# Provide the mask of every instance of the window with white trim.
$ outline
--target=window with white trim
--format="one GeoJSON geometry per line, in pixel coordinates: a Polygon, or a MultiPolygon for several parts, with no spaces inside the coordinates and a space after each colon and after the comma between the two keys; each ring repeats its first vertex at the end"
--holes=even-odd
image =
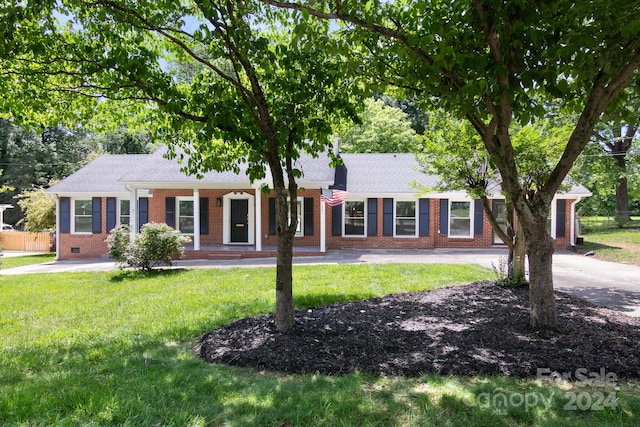
{"type": "Polygon", "coordinates": [[[554,199],[550,210],[547,218],[546,229],[549,235],[554,239],[556,238],[556,224],[554,220],[552,219],[556,217],[556,199],[554,199]]]}
{"type": "Polygon", "coordinates": [[[120,204],[119,221],[121,225],[130,225],[130,200],[126,199],[122,199],[121,201],[120,199],[120,204]]]}
{"type": "Polygon", "coordinates": [[[73,233],[92,233],[92,199],[80,199],[78,200],[74,200],[73,225],[74,226],[73,233]]]}
{"type": "MultiPolygon", "coordinates": [[[[303,212],[304,204],[304,198],[297,198],[297,226],[295,234],[295,237],[303,237],[304,235],[304,210],[303,212]]],[[[290,199],[289,202],[291,202],[290,199]]]]}
{"type": "Polygon", "coordinates": [[[344,236],[365,236],[365,217],[366,219],[365,205],[365,201],[348,201],[344,203],[344,236]]]}
{"type": "Polygon", "coordinates": [[[177,226],[177,230],[182,234],[189,235],[193,235],[195,230],[194,205],[194,201],[192,197],[176,197],[177,226]]]}
{"type": "Polygon", "coordinates": [[[395,201],[395,236],[416,236],[416,201],[395,201]]]}
{"type": "Polygon", "coordinates": [[[449,208],[449,236],[452,237],[468,238],[472,237],[473,229],[472,231],[473,204],[469,201],[450,201],[449,208]]]}

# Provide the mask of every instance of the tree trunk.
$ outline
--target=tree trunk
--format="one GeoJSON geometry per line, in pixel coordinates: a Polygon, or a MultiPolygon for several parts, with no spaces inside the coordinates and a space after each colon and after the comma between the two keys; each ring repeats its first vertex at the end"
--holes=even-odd
{"type": "Polygon", "coordinates": [[[536,329],[549,328],[557,328],[557,320],[555,298],[553,286],[552,263],[552,258],[554,251],[553,240],[546,231],[546,217],[536,219],[532,226],[525,228],[527,250],[529,261],[529,268],[530,272],[529,279],[530,321],[531,326],[536,329]]]}
{"type": "Polygon", "coordinates": [[[294,310],[292,290],[292,269],[293,247],[293,236],[290,231],[289,216],[289,206],[286,188],[282,184],[282,188],[275,189],[276,195],[276,217],[277,239],[277,261],[276,284],[276,307],[275,320],[278,331],[283,332],[289,332],[294,326],[294,310]]]}
{"type": "Polygon", "coordinates": [[[616,188],[615,200],[616,214],[616,218],[621,218],[628,221],[631,220],[629,209],[627,180],[626,176],[626,152],[622,153],[619,153],[615,156],[616,166],[619,170],[619,176],[616,188]]]}
{"type": "Polygon", "coordinates": [[[523,284],[526,280],[525,258],[526,254],[526,241],[522,227],[518,225],[516,229],[516,235],[515,235],[513,247],[510,251],[510,255],[511,257],[509,266],[510,270],[510,274],[514,283],[523,284]]]}

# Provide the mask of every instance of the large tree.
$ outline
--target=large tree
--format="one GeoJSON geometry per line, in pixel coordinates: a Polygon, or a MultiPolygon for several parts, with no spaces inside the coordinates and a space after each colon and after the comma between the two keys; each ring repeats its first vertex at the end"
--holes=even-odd
{"type": "Polygon", "coordinates": [[[340,143],[340,151],[347,153],[400,153],[415,152],[418,148],[419,143],[417,135],[411,124],[407,114],[398,108],[387,105],[381,100],[370,98],[364,100],[364,108],[360,115],[358,122],[345,124],[339,128],[337,133],[340,143]]]}
{"type": "Polygon", "coordinates": [[[1,103],[21,118],[23,109],[30,111],[55,110],[61,119],[76,121],[92,117],[89,100],[93,100],[116,121],[142,117],[146,124],[170,142],[175,155],[185,159],[184,170],[195,175],[210,170],[239,170],[244,164],[251,180],[263,179],[270,172],[276,200],[277,257],[276,290],[276,325],[280,331],[289,331],[294,325],[292,286],[292,245],[297,223],[297,190],[297,179],[303,174],[296,162],[303,151],[313,155],[328,148],[334,118],[352,113],[350,95],[354,87],[343,69],[351,60],[339,56],[336,41],[330,36],[328,24],[252,1],[233,1],[229,0],[164,2],[148,0],[34,1],[3,6],[0,21],[7,39],[3,41],[0,69],[3,79],[0,91],[8,94],[1,103]],[[40,102],[17,105],[18,96],[31,92],[40,102]],[[108,109],[108,100],[117,101],[117,107],[108,109]],[[61,101],[64,112],[56,107],[61,101]]]}
{"type": "Polygon", "coordinates": [[[622,222],[630,220],[628,181],[629,172],[627,166],[629,156],[640,137],[640,95],[631,94],[629,98],[625,100],[624,104],[610,113],[603,122],[596,127],[594,138],[595,142],[607,155],[613,166],[612,177],[614,181],[615,193],[615,206],[616,218],[622,222]]]}
{"type": "Polygon", "coordinates": [[[640,11],[635,0],[622,0],[618,2],[578,2],[563,0],[543,2],[490,0],[446,1],[429,0],[363,1],[356,0],[294,1],[262,0],[270,4],[301,11],[319,18],[344,22],[347,35],[358,49],[370,52],[371,63],[367,67],[387,83],[417,94],[468,120],[482,139],[483,144],[500,173],[504,192],[513,203],[526,238],[530,270],[530,302],[531,324],[534,328],[557,327],[552,274],[553,241],[545,227],[553,197],[578,156],[587,144],[600,117],[616,100],[621,90],[630,83],[640,63],[640,11]],[[522,186],[510,131],[513,121],[525,124],[544,116],[549,105],[558,100],[576,113],[577,119],[559,160],[541,186],[529,191],[522,186]]]}

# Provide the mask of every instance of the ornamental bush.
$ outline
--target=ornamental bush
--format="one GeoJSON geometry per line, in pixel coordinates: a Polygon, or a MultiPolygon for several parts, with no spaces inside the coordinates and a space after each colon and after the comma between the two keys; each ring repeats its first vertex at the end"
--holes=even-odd
{"type": "Polygon", "coordinates": [[[143,226],[132,242],[130,242],[129,226],[120,226],[112,230],[107,240],[109,247],[109,255],[123,266],[128,266],[138,270],[148,271],[161,264],[172,265],[173,258],[181,258],[184,254],[184,245],[190,242],[189,238],[180,235],[178,231],[165,224],[148,223],[143,226]]]}
{"type": "Polygon", "coordinates": [[[108,254],[110,258],[114,259],[122,266],[126,265],[128,247],[130,243],[130,228],[126,225],[121,225],[111,230],[106,240],[109,250],[108,254]]]}

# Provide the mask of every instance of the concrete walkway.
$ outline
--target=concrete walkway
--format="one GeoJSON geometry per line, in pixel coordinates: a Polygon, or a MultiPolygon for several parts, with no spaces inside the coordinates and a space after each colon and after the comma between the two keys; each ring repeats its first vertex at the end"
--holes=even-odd
{"type": "MultiPolygon", "coordinates": [[[[554,256],[554,285],[557,290],[581,296],[595,303],[609,307],[634,316],[640,316],[640,267],[603,261],[566,251],[559,251],[554,256]]],[[[476,264],[488,268],[500,265],[501,258],[506,260],[507,250],[497,249],[435,249],[433,250],[349,250],[328,251],[324,256],[310,257],[301,257],[294,259],[294,265],[343,264],[422,263],[476,264]]],[[[110,271],[117,268],[116,263],[109,260],[68,260],[0,270],[0,275],[34,274],[61,272],[110,271]]],[[[181,260],[174,263],[174,268],[221,268],[275,266],[275,258],[258,259],[218,260],[181,260]]]]}

